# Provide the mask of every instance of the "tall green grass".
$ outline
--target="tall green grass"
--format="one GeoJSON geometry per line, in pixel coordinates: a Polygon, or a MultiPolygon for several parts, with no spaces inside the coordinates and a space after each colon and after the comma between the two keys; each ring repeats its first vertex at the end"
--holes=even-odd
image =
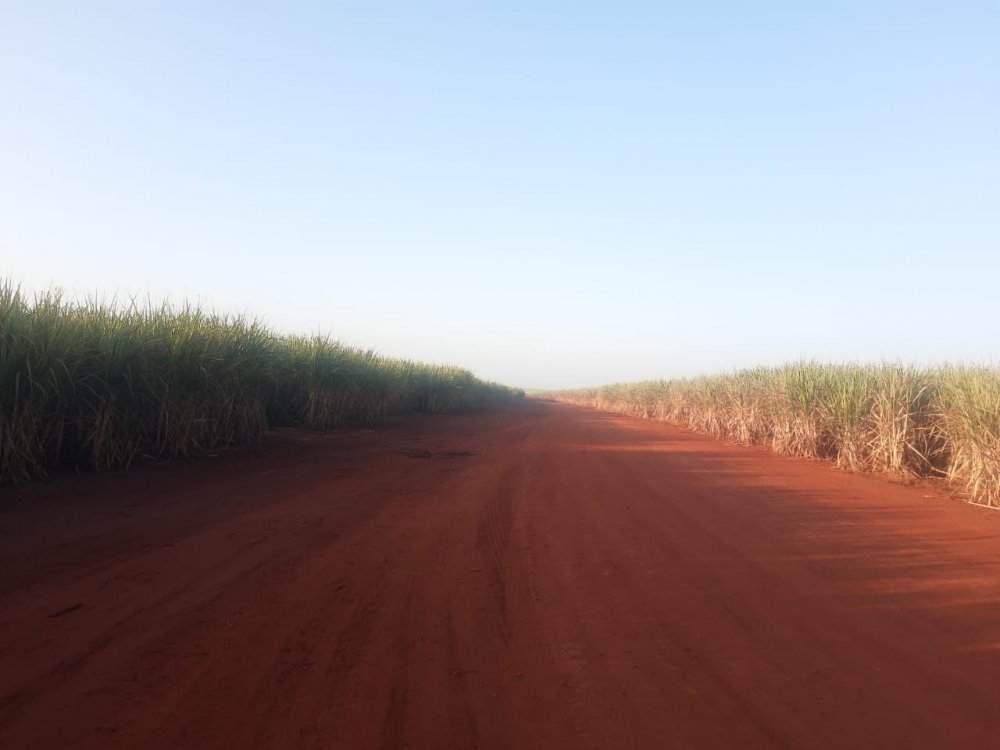
{"type": "Polygon", "coordinates": [[[845,469],[906,477],[944,476],[972,501],[1000,507],[1000,369],[973,366],[921,368],[893,364],[871,365],[832,365],[804,362],[781,367],[749,369],[718,376],[616,385],[547,394],[556,399],[641,417],[672,422],[693,430],[748,445],[764,445],[782,454],[830,460],[845,469]]]}
{"type": "Polygon", "coordinates": [[[387,358],[324,338],[280,336],[253,319],[209,313],[191,306],[180,308],[71,302],[52,292],[29,298],[10,282],[0,282],[0,483],[20,483],[43,478],[58,467],[104,470],[127,466],[139,458],[174,458],[210,453],[224,446],[255,441],[272,426],[299,426],[314,429],[373,424],[389,415],[409,412],[443,412],[473,408],[520,395],[519,391],[477,379],[467,370],[387,358]]]}

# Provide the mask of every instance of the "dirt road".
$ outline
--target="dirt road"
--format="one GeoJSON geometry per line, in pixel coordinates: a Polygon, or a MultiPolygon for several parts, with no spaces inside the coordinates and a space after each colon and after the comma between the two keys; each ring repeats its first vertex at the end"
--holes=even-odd
{"type": "Polygon", "coordinates": [[[264,447],[188,464],[149,467],[132,473],[63,479],[43,487],[4,492],[0,506],[0,748],[547,748],[890,748],[996,747],[1000,733],[1000,515],[915,488],[724,444],[665,425],[530,401],[503,413],[405,419],[379,430],[326,435],[282,434],[264,447]]]}

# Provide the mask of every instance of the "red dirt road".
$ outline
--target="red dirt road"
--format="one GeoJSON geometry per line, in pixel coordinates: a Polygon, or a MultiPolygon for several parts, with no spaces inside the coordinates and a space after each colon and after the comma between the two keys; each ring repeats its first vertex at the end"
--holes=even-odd
{"type": "Polygon", "coordinates": [[[996,747],[1000,733],[1000,515],[949,500],[927,487],[907,487],[721,443],[664,425],[552,404],[530,402],[498,413],[401,420],[380,430],[323,435],[283,434],[266,446],[195,463],[151,467],[125,474],[63,479],[44,487],[5,491],[0,506],[0,748],[546,748],[890,748],[996,747]]]}

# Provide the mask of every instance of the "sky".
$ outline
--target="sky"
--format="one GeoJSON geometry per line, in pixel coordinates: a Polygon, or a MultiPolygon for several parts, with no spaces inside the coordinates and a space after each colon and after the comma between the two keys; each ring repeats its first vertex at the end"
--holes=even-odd
{"type": "Polygon", "coordinates": [[[995,362],[1000,356],[1000,6],[995,2],[518,2],[58,2],[0,0],[0,274],[30,291],[60,286],[70,296],[163,298],[258,316],[283,333],[322,333],[392,355],[466,366],[483,377],[534,389],[700,374],[808,358],[826,361],[995,362]]]}

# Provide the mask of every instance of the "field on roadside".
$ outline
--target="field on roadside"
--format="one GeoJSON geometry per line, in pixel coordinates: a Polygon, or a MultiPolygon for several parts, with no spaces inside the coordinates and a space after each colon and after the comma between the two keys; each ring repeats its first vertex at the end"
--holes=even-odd
{"type": "Polygon", "coordinates": [[[553,399],[671,423],[747,445],[764,445],[782,454],[830,460],[847,469],[899,476],[944,476],[973,501],[1000,508],[1000,368],[968,366],[916,367],[893,364],[871,365],[832,365],[804,362],[781,367],[748,369],[725,375],[687,379],[651,381],[548,393],[553,399]]]}
{"type": "Polygon", "coordinates": [[[43,478],[59,467],[104,470],[127,466],[138,458],[176,458],[210,453],[222,447],[256,440],[271,427],[294,426],[316,429],[372,424],[389,415],[410,412],[444,412],[479,407],[491,401],[519,397],[519,391],[479,379],[467,370],[383,357],[373,351],[349,347],[327,338],[278,335],[260,322],[245,317],[223,315],[188,306],[181,308],[67,302],[54,292],[29,299],[11,282],[0,283],[0,483],[19,483],[43,478]]]}

